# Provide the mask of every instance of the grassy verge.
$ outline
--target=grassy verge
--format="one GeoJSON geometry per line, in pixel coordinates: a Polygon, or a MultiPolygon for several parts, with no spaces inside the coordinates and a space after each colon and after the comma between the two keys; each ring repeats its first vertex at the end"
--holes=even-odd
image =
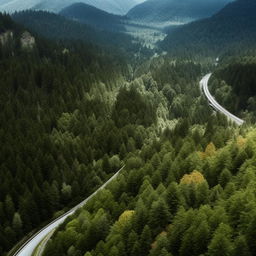
{"type": "Polygon", "coordinates": [[[55,229],[52,231],[44,237],[38,245],[33,252],[32,256],[41,256],[48,241],[52,235],[54,233],[55,229]]]}

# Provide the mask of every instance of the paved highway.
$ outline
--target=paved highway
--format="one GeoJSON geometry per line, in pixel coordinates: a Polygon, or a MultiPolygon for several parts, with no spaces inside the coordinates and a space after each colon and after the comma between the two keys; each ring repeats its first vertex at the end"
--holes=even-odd
{"type": "Polygon", "coordinates": [[[208,83],[210,78],[212,74],[213,73],[208,73],[210,74],[205,75],[200,82],[200,87],[207,98],[211,106],[218,111],[224,114],[230,120],[234,122],[238,125],[242,125],[244,122],[245,121],[237,117],[221,106],[214,98],[210,93],[208,87],[208,83]]]}
{"type": "MultiPolygon", "coordinates": [[[[123,167],[114,175],[96,191],[90,196],[78,205],[73,208],[69,211],[55,220],[39,231],[20,247],[18,251],[13,256],[31,256],[35,249],[44,238],[47,242],[53,233],[53,231],[71,215],[75,213],[75,211],[82,207],[101,190],[105,188],[111,181],[117,177],[120,172],[124,167],[123,167]]],[[[237,125],[241,125],[245,122],[231,113],[221,106],[213,97],[210,93],[208,87],[208,82],[212,74],[210,73],[205,75],[200,82],[200,86],[205,95],[212,106],[218,111],[222,113],[228,117],[228,119],[234,121],[237,125]]],[[[45,245],[43,243],[43,248],[45,245]]]]}
{"type": "Polygon", "coordinates": [[[37,256],[42,256],[46,246],[51,237],[55,231],[57,229],[53,229],[40,243],[36,249],[34,250],[34,254],[32,255],[37,256]]]}
{"type": "MultiPolygon", "coordinates": [[[[39,231],[26,242],[22,245],[14,255],[15,256],[31,256],[33,253],[35,249],[43,239],[47,238],[46,241],[48,241],[53,233],[55,233],[53,231],[71,215],[75,213],[75,211],[82,207],[91,199],[101,190],[105,188],[111,181],[117,177],[119,173],[123,170],[124,167],[123,167],[105,183],[89,197],[79,204],[66,213],[55,220],[39,231]]],[[[44,248],[45,244],[43,244],[44,248]]]]}

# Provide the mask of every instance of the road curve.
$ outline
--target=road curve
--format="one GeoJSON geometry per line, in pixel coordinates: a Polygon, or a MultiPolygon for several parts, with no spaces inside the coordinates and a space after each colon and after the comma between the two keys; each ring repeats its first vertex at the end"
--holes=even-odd
{"type": "Polygon", "coordinates": [[[35,253],[32,255],[36,256],[40,256],[44,254],[43,253],[48,242],[55,231],[57,229],[53,229],[40,243],[36,249],[35,249],[33,253],[35,253]]]}
{"type": "Polygon", "coordinates": [[[212,75],[212,73],[208,73],[210,74],[205,75],[200,82],[200,87],[203,92],[207,98],[211,106],[218,111],[222,113],[230,120],[234,122],[239,126],[242,125],[244,122],[245,121],[237,117],[221,106],[214,98],[210,93],[208,88],[208,84],[209,80],[212,75]]]}
{"type": "Polygon", "coordinates": [[[75,211],[82,207],[91,199],[101,190],[105,188],[111,181],[115,179],[125,166],[124,166],[114,175],[90,196],[79,204],[66,213],[50,223],[45,227],[39,231],[21,246],[13,256],[32,256],[33,253],[35,249],[43,239],[44,239],[47,235],[48,241],[50,237],[50,233],[55,229],[62,223],[71,215],[75,213],[75,211]]]}

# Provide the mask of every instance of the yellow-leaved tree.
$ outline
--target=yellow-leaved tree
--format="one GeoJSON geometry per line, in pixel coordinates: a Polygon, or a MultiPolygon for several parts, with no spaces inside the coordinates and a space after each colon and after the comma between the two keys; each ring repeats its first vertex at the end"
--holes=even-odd
{"type": "Polygon", "coordinates": [[[206,182],[206,181],[203,175],[198,171],[194,170],[191,174],[185,174],[180,181],[180,184],[200,184],[204,182],[206,182]]]}
{"type": "Polygon", "coordinates": [[[115,224],[115,225],[118,230],[119,231],[123,230],[123,229],[130,221],[135,212],[136,211],[131,210],[127,210],[123,212],[120,216],[118,220],[115,224]]]}
{"type": "Polygon", "coordinates": [[[243,148],[245,145],[247,141],[246,138],[242,137],[243,136],[238,136],[237,141],[237,145],[239,148],[243,148]]]}
{"type": "Polygon", "coordinates": [[[210,157],[214,155],[216,152],[216,148],[215,146],[212,142],[210,143],[206,146],[206,148],[204,152],[199,152],[200,157],[203,159],[207,158],[205,157],[210,157]]]}

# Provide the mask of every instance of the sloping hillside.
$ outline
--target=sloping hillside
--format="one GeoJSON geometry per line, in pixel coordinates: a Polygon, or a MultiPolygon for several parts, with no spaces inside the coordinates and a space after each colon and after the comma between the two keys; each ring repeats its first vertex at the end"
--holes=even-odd
{"type": "Polygon", "coordinates": [[[114,45],[118,46],[123,47],[131,43],[129,36],[120,33],[108,32],[100,30],[96,28],[91,27],[85,24],[82,24],[76,21],[70,20],[62,16],[56,14],[43,11],[25,11],[23,12],[16,13],[11,17],[17,22],[34,31],[40,35],[50,39],[73,40],[79,40],[105,46],[114,45]]]}
{"type": "Polygon", "coordinates": [[[125,30],[123,29],[122,22],[126,19],[121,16],[111,14],[94,7],[86,4],[81,3],[77,3],[63,9],[60,13],[61,15],[73,20],[99,28],[106,30],[115,31],[125,30]]]}
{"type": "Polygon", "coordinates": [[[201,18],[208,17],[220,10],[223,6],[233,0],[206,0],[208,1],[202,0],[149,0],[136,6],[129,11],[127,15],[130,18],[146,22],[153,22],[180,21],[184,22],[185,21],[193,20],[201,18]]]}
{"type": "Polygon", "coordinates": [[[88,4],[111,13],[120,14],[126,14],[128,10],[129,10],[136,5],[144,1],[144,0],[103,0],[105,1],[99,0],[78,0],[80,1],[72,0],[11,0],[13,1],[5,0],[0,0],[0,11],[4,11],[11,12],[24,10],[29,9],[47,10],[49,11],[58,12],[62,9],[66,7],[75,3],[80,2],[88,4]]]}
{"type": "Polygon", "coordinates": [[[169,33],[162,45],[167,50],[175,52],[193,52],[199,54],[210,54],[215,55],[234,49],[240,49],[249,48],[256,43],[256,2],[253,0],[238,0],[229,4],[215,15],[210,18],[194,22],[169,33]]]}

